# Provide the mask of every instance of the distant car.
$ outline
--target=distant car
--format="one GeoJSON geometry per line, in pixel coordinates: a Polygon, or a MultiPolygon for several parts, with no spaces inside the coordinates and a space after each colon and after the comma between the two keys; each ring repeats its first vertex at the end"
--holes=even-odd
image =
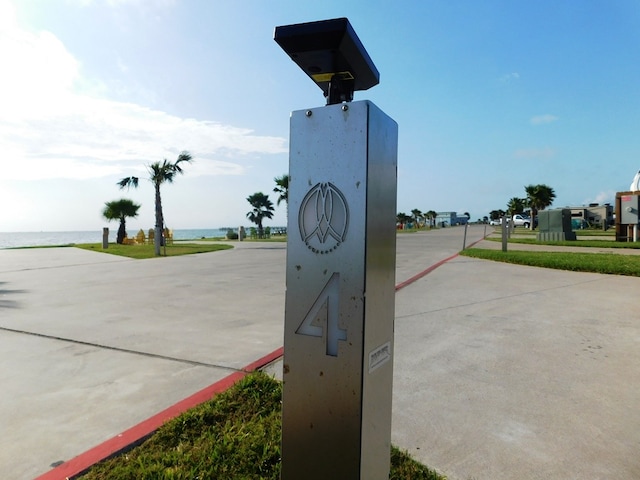
{"type": "MultiPolygon", "coordinates": [[[[524,228],[529,228],[531,224],[531,218],[525,215],[519,214],[515,214],[510,219],[514,227],[521,226],[526,227],[524,228]]],[[[498,218],[500,219],[491,220],[489,225],[496,226],[500,226],[502,223],[502,218],[498,218]]],[[[511,226],[508,223],[507,226],[511,226]]],[[[537,218],[536,221],[537,224],[537,218]]]]}
{"type": "Polygon", "coordinates": [[[512,218],[514,228],[518,226],[522,226],[526,228],[529,228],[531,224],[531,218],[527,216],[520,214],[515,214],[512,218]]]}

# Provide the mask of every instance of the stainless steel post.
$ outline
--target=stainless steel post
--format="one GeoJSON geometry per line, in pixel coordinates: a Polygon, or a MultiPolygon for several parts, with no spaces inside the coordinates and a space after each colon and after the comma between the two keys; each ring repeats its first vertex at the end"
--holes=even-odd
{"type": "Polygon", "coordinates": [[[464,233],[463,240],[463,246],[462,250],[465,250],[466,248],[466,243],[467,233],[468,223],[465,223],[464,233]]]}
{"type": "Polygon", "coordinates": [[[502,251],[505,252],[507,251],[508,237],[508,226],[507,222],[508,222],[506,215],[502,219],[501,225],[502,229],[501,231],[502,235],[502,251]]]}
{"type": "Polygon", "coordinates": [[[291,118],[289,204],[285,325],[283,378],[282,480],[342,479],[388,479],[390,456],[396,231],[397,124],[368,100],[293,112],[291,118]]]}

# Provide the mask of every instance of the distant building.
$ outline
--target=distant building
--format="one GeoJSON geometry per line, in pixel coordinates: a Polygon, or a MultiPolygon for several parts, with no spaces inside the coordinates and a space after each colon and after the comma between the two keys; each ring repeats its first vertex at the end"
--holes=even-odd
{"type": "Polygon", "coordinates": [[[468,218],[466,215],[458,216],[456,212],[437,212],[436,221],[436,226],[441,227],[446,227],[450,226],[463,225],[468,222],[468,218]]]}
{"type": "Polygon", "coordinates": [[[613,206],[607,203],[602,205],[595,203],[593,203],[588,206],[572,207],[565,207],[571,211],[572,221],[581,221],[582,223],[586,223],[591,226],[608,227],[614,223],[613,210],[613,206]]]}

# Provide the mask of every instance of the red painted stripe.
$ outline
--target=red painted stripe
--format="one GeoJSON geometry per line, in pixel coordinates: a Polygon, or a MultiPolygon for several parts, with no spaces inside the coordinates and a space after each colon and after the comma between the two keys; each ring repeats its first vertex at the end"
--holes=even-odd
{"type": "MultiPolygon", "coordinates": [[[[35,479],[36,480],[66,480],[85,471],[93,465],[110,456],[124,449],[158,429],[163,424],[187,410],[207,401],[217,394],[225,391],[248,373],[255,371],[280,358],[284,352],[284,348],[280,347],[269,354],[249,364],[240,371],[234,373],[188,397],[116,436],[66,462],[35,479]]],[[[458,253],[440,261],[396,286],[394,290],[398,291],[425,276],[443,264],[457,257],[458,253]]],[[[481,239],[469,245],[470,247],[481,241],[481,239]]]]}
{"type": "Polygon", "coordinates": [[[132,427],[116,436],[64,463],[40,476],[35,480],[66,480],[81,473],[102,460],[117,453],[155,431],[170,419],[174,418],[187,410],[207,401],[217,394],[227,390],[248,373],[257,370],[282,356],[283,352],[283,346],[243,368],[242,371],[236,372],[201,390],[132,427]]]}
{"type": "Polygon", "coordinates": [[[470,248],[474,246],[486,238],[484,237],[482,238],[481,238],[472,243],[468,246],[465,248],[470,248]]]}
{"type": "MultiPolygon", "coordinates": [[[[396,292],[407,286],[422,278],[437,268],[460,255],[457,253],[453,255],[432,265],[423,271],[415,275],[407,280],[396,285],[395,290],[396,292]]],[[[469,245],[467,248],[470,248],[477,244],[485,238],[483,237],[469,245]]]]}
{"type": "Polygon", "coordinates": [[[283,356],[284,351],[284,347],[280,347],[274,351],[250,364],[243,369],[243,371],[252,372],[258,370],[271,363],[279,358],[283,356]]]}
{"type": "Polygon", "coordinates": [[[396,285],[395,290],[398,291],[407,286],[422,278],[440,266],[449,261],[455,258],[460,254],[457,253],[453,255],[432,265],[423,271],[415,275],[407,280],[396,285]]]}

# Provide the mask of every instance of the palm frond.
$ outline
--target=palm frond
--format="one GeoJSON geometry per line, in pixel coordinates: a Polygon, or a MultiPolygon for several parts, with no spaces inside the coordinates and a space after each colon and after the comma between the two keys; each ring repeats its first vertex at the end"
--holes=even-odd
{"type": "Polygon", "coordinates": [[[136,188],[138,187],[138,177],[132,176],[130,177],[126,177],[117,182],[117,184],[121,189],[133,187],[136,188]]]}
{"type": "Polygon", "coordinates": [[[188,152],[187,151],[183,151],[178,157],[178,158],[175,163],[176,165],[182,162],[186,162],[188,163],[192,161],[193,161],[192,155],[188,152]]]}

